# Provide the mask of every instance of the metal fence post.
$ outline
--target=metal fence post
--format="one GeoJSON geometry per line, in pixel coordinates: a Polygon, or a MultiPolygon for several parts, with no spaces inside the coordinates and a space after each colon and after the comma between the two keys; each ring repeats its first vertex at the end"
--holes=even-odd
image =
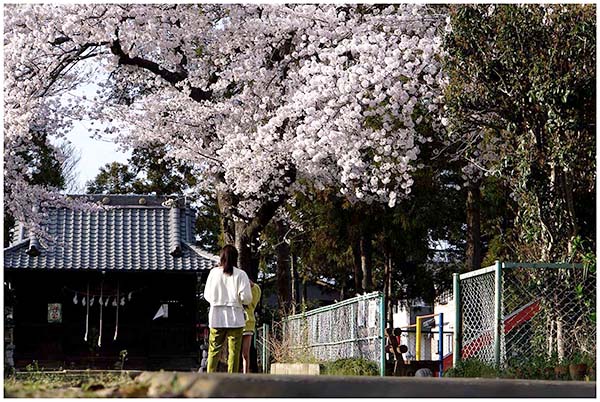
{"type": "Polygon", "coordinates": [[[501,355],[500,357],[501,352],[502,318],[501,304],[502,290],[502,264],[500,261],[496,261],[495,266],[495,298],[494,321],[494,351],[495,365],[496,369],[500,370],[501,355]]]}
{"type": "Polygon", "coordinates": [[[440,363],[439,364],[439,377],[442,377],[443,369],[443,330],[444,324],[443,317],[443,313],[439,313],[439,326],[438,331],[439,329],[438,351],[440,363]]]}
{"type": "Polygon", "coordinates": [[[418,316],[416,318],[416,331],[415,338],[416,336],[415,347],[415,355],[416,353],[415,360],[420,362],[421,358],[422,328],[422,317],[418,316]]]}
{"type": "Polygon", "coordinates": [[[380,293],[380,351],[381,355],[380,360],[380,376],[385,376],[385,364],[386,360],[385,351],[385,323],[386,317],[385,312],[386,314],[385,307],[385,298],[383,293],[380,293]]]}
{"type": "Polygon", "coordinates": [[[453,333],[453,367],[456,367],[460,360],[461,350],[461,317],[460,294],[460,275],[457,273],[453,273],[453,292],[455,308],[454,335],[453,333]]]}
{"type": "Polygon", "coordinates": [[[267,373],[268,366],[267,362],[268,346],[268,335],[269,328],[268,324],[264,323],[263,322],[262,334],[263,332],[262,352],[261,350],[262,362],[262,371],[263,373],[267,373]]]}
{"type": "Polygon", "coordinates": [[[265,344],[266,356],[265,362],[267,371],[270,372],[270,350],[269,346],[270,338],[270,326],[267,324],[266,328],[267,332],[266,340],[265,344]]]}

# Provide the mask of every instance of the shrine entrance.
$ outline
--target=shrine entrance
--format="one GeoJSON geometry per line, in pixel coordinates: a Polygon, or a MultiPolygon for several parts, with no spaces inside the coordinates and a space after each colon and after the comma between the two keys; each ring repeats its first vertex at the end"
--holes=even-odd
{"type": "Polygon", "coordinates": [[[209,306],[198,298],[203,273],[193,272],[95,272],[91,271],[69,272],[23,270],[18,272],[5,272],[5,282],[10,283],[13,303],[12,316],[15,367],[20,370],[31,364],[46,368],[83,369],[87,368],[102,369],[121,368],[121,351],[127,351],[124,369],[172,369],[187,370],[199,367],[199,341],[196,328],[208,317],[201,312],[209,306]]]}

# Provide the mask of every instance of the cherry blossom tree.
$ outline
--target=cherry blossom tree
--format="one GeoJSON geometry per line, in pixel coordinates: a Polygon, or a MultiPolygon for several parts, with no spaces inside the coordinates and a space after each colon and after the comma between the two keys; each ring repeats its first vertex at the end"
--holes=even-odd
{"type": "Polygon", "coordinates": [[[240,267],[250,269],[252,256],[251,243],[281,207],[307,181],[319,188],[334,186],[352,202],[385,202],[391,207],[410,193],[421,144],[429,141],[427,127],[436,126],[441,99],[439,50],[441,45],[438,26],[445,21],[425,5],[174,5],[45,5],[11,5],[5,7],[5,104],[6,184],[13,189],[5,205],[21,220],[33,225],[38,222],[31,212],[41,201],[57,202],[53,191],[26,184],[16,151],[29,143],[31,127],[42,126],[59,136],[76,121],[86,119],[97,123],[96,135],[114,134],[123,146],[142,148],[157,144],[165,145],[170,157],[192,164],[197,170],[199,188],[216,191],[226,242],[235,243],[240,251],[240,267]],[[98,79],[100,88],[95,95],[77,99],[71,89],[98,79]],[[89,65],[102,70],[95,74],[89,72],[89,65]]]}

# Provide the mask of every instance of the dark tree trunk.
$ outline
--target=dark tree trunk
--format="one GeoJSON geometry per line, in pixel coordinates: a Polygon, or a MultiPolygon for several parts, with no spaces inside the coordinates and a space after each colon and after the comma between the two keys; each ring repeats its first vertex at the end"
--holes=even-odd
{"type": "Polygon", "coordinates": [[[302,305],[306,306],[307,302],[307,287],[306,278],[304,277],[302,278],[301,287],[301,301],[302,305]]]}
{"type": "Polygon", "coordinates": [[[390,247],[387,243],[384,247],[384,294],[386,310],[386,320],[388,328],[393,328],[393,307],[392,290],[393,282],[392,278],[393,270],[393,264],[390,247]]]}
{"type": "Polygon", "coordinates": [[[579,229],[575,209],[575,205],[573,183],[571,171],[563,171],[557,173],[560,178],[562,198],[564,198],[564,210],[566,210],[567,221],[565,237],[568,236],[567,249],[567,255],[573,255],[573,242],[579,233],[579,229]]]}
{"type": "Polygon", "coordinates": [[[290,263],[291,290],[290,292],[291,300],[291,304],[292,314],[296,314],[296,306],[298,302],[299,297],[298,296],[298,283],[297,262],[295,254],[291,254],[290,263]]]}
{"type": "Polygon", "coordinates": [[[228,192],[217,191],[217,201],[220,213],[220,219],[221,233],[224,244],[235,244],[236,240],[235,236],[236,230],[233,218],[233,213],[232,209],[236,202],[234,198],[228,192]]]}
{"type": "MultiPolygon", "coordinates": [[[[246,272],[253,281],[257,281],[259,261],[259,256],[257,250],[256,239],[271,220],[280,206],[287,200],[287,196],[281,195],[274,200],[264,202],[250,219],[246,218],[243,219],[236,215],[236,209],[240,200],[236,195],[229,192],[221,191],[217,191],[217,200],[221,217],[221,223],[223,239],[226,244],[234,244],[238,251],[238,267],[246,272]]],[[[290,167],[285,173],[285,177],[294,182],[296,171],[294,167],[290,167]]]]}
{"type": "Polygon", "coordinates": [[[361,261],[362,281],[362,287],[366,293],[370,292],[373,289],[372,272],[372,265],[371,267],[372,258],[371,235],[368,231],[364,231],[360,237],[360,257],[361,261]]]}
{"type": "Polygon", "coordinates": [[[357,241],[353,244],[352,249],[354,260],[353,266],[354,272],[353,272],[355,292],[358,294],[363,294],[362,280],[363,274],[362,276],[361,258],[360,247],[360,243],[361,242],[357,241]]]}
{"type": "Polygon", "coordinates": [[[469,184],[467,188],[467,201],[466,205],[467,227],[466,264],[466,271],[472,271],[480,268],[482,259],[481,246],[480,212],[481,214],[480,203],[481,196],[480,193],[480,182],[479,182],[469,184]]]}
{"type": "Polygon", "coordinates": [[[276,280],[277,278],[277,296],[279,308],[280,311],[289,310],[291,298],[290,291],[290,245],[285,240],[285,236],[289,228],[283,221],[276,221],[275,223],[277,234],[277,238],[278,242],[276,247],[277,259],[276,263],[277,267],[276,280]]]}
{"type": "Polygon", "coordinates": [[[257,281],[258,273],[258,261],[259,263],[258,255],[254,249],[252,242],[258,235],[258,231],[254,231],[248,230],[248,225],[242,221],[238,221],[234,224],[236,229],[235,236],[235,246],[238,251],[238,267],[246,272],[251,280],[255,282],[257,281]]]}

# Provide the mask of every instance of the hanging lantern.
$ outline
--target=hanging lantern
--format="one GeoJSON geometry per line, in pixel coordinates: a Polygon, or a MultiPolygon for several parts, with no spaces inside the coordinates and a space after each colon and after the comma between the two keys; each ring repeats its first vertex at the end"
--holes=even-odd
{"type": "Polygon", "coordinates": [[[82,305],[85,306],[86,306],[86,299],[84,298],[82,298],[82,305]]]}
{"type": "Polygon", "coordinates": [[[78,303],[77,294],[76,292],[73,299],[73,303],[76,305],[78,303]]]}
{"type": "Polygon", "coordinates": [[[123,306],[125,305],[125,297],[122,297],[121,300],[120,305],[123,306]]]}
{"type": "Polygon", "coordinates": [[[107,297],[104,305],[107,306],[108,306],[109,302],[109,297],[107,297]]]}
{"type": "Polygon", "coordinates": [[[117,298],[115,298],[112,303],[112,306],[115,307],[116,307],[118,303],[117,302],[117,298]]]}
{"type": "Polygon", "coordinates": [[[93,306],[95,298],[95,296],[92,296],[92,297],[89,303],[90,306],[93,306]]]}
{"type": "Polygon", "coordinates": [[[128,300],[130,301],[132,297],[132,292],[129,292],[128,296],[128,300]]]}
{"type": "Polygon", "coordinates": [[[101,295],[99,299],[99,304],[102,305],[103,303],[103,299],[101,295]]]}

